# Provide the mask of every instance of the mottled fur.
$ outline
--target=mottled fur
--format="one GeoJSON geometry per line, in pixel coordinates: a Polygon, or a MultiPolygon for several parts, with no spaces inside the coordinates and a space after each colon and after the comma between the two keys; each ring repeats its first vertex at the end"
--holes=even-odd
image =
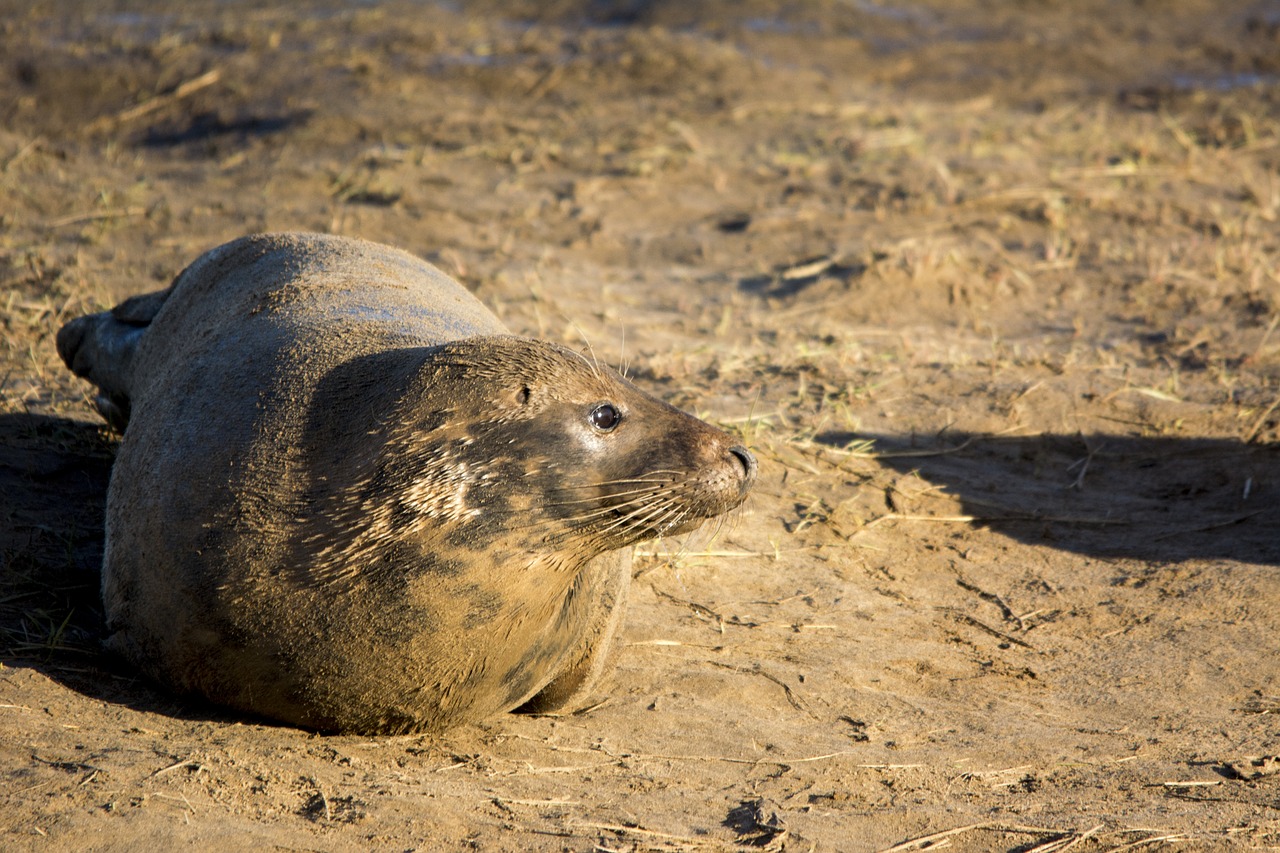
{"type": "Polygon", "coordinates": [[[100,388],[99,409],[124,432],[108,493],[103,589],[111,646],[148,674],[176,688],[251,712],[322,730],[380,732],[437,729],[511,709],[564,710],[580,703],[603,670],[629,582],[630,544],[658,534],[686,530],[741,503],[754,475],[754,461],[729,436],[641,392],[617,374],[557,345],[509,336],[499,321],[455,281],[408,254],[373,243],[318,235],[267,235],[242,239],[204,254],[169,289],[66,324],[57,339],[66,364],[100,388]],[[599,431],[589,421],[593,408],[606,401],[623,413],[616,430],[599,431]]]}

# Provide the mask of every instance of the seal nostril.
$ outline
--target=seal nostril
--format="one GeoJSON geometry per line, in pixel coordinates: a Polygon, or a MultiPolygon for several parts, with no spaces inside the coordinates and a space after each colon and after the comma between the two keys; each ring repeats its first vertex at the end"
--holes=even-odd
{"type": "Polygon", "coordinates": [[[739,462],[742,467],[745,479],[748,485],[754,480],[757,469],[757,463],[754,457],[747,448],[739,445],[730,448],[729,453],[739,462]]]}

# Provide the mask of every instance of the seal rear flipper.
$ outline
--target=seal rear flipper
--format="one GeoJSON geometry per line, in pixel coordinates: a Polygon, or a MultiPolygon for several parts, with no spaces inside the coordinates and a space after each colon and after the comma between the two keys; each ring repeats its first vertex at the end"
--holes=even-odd
{"type": "Polygon", "coordinates": [[[138,343],[171,291],[165,290],[128,299],[110,311],[79,317],[65,324],[57,333],[56,344],[60,357],[75,374],[87,379],[100,388],[95,402],[100,413],[112,428],[123,431],[129,418],[131,389],[133,384],[133,361],[138,343]]]}

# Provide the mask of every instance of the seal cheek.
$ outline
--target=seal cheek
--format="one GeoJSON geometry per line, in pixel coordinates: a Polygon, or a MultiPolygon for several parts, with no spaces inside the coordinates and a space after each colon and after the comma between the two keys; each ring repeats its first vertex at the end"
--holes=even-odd
{"type": "Polygon", "coordinates": [[[619,436],[594,428],[585,418],[580,421],[573,421],[568,428],[571,435],[580,448],[581,458],[585,460],[594,460],[606,457],[614,453],[619,436]]]}

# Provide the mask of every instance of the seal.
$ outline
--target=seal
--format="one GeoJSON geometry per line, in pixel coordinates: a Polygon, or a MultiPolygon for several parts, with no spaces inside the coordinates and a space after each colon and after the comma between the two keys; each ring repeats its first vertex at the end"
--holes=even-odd
{"type": "Polygon", "coordinates": [[[411,254],[370,242],[310,233],[250,236],[212,249],[177,276],[171,287],[69,322],[56,337],[66,365],[99,387],[98,408],[123,434],[108,490],[102,587],[110,647],[162,684],[242,711],[321,731],[364,733],[435,731],[509,711],[566,712],[583,704],[608,666],[630,579],[631,544],[687,531],[742,504],[756,476],[755,458],[729,435],[643,392],[612,370],[559,345],[514,336],[463,286],[411,254]]]}

